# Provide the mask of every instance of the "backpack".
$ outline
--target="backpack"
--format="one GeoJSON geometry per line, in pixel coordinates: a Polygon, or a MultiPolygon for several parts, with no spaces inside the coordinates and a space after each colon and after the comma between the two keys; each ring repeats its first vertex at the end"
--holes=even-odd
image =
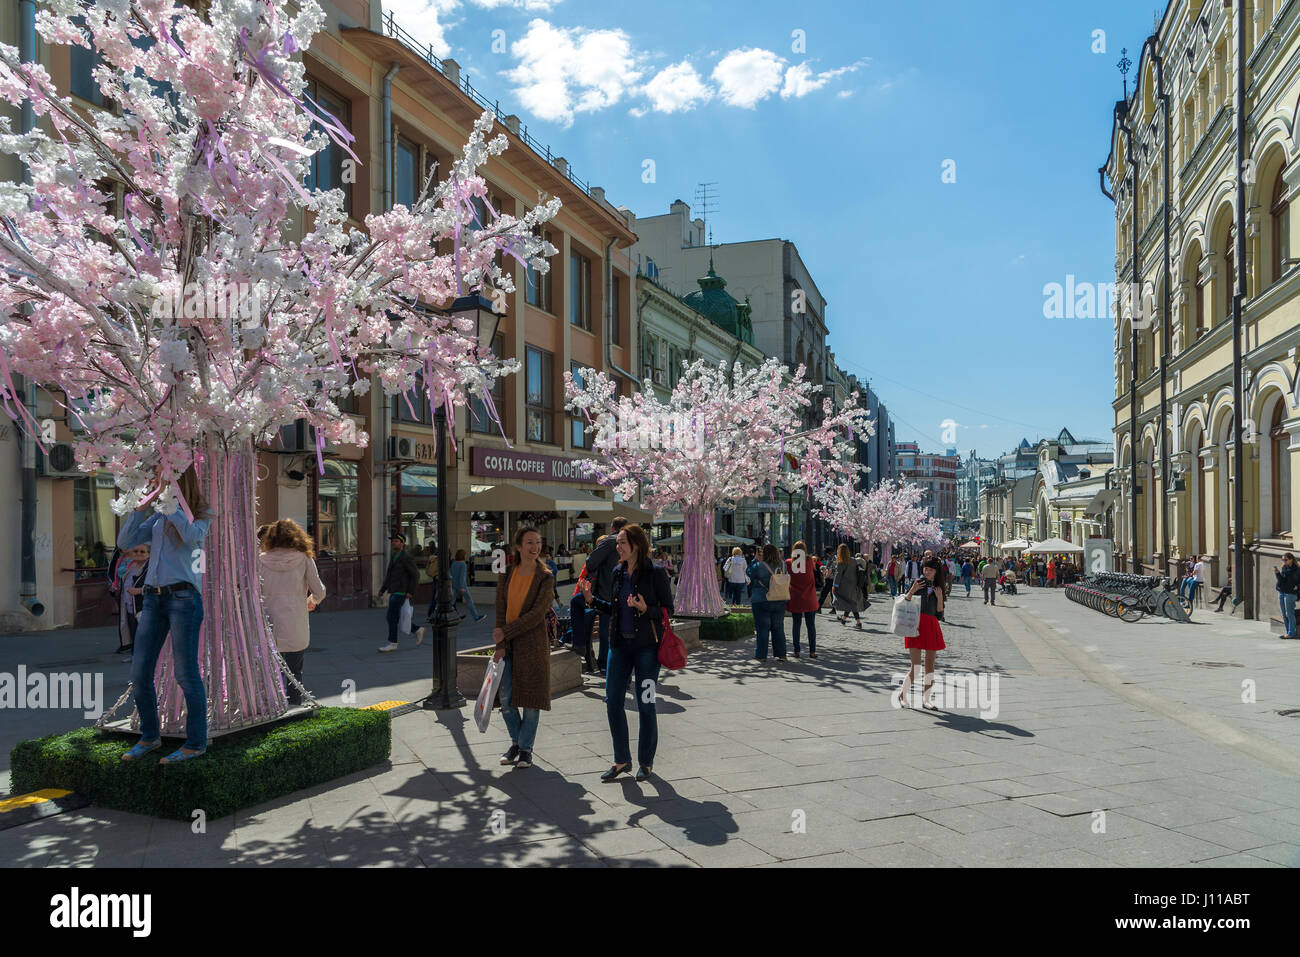
{"type": "Polygon", "coordinates": [[[788,601],[790,597],[790,585],[791,577],[783,564],[778,569],[772,569],[767,591],[767,601],[788,601]]]}

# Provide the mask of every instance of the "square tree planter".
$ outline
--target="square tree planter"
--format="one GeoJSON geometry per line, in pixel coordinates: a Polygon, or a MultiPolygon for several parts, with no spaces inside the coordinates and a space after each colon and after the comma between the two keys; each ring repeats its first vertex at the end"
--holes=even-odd
{"type": "MultiPolygon", "coordinates": [[[[472,702],[479,695],[494,645],[486,645],[457,653],[457,689],[472,702]],[[475,654],[485,651],[490,654],[475,654]]],[[[553,698],[563,693],[583,686],[582,659],[568,648],[552,650],[550,654],[551,694],[553,698]]]]}
{"type": "Polygon", "coordinates": [[[672,630],[682,641],[688,653],[700,650],[704,647],[700,637],[700,619],[679,619],[675,618],[671,620],[672,630]]]}

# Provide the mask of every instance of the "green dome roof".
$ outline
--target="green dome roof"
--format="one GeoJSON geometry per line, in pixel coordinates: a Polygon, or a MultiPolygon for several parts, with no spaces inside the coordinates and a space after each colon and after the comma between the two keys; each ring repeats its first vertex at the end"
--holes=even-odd
{"type": "Polygon", "coordinates": [[[701,290],[687,294],[683,301],[696,311],[732,335],[750,344],[754,344],[751,315],[752,309],[747,299],[743,305],[725,291],[726,281],[715,273],[711,255],[708,274],[697,280],[701,290]]]}

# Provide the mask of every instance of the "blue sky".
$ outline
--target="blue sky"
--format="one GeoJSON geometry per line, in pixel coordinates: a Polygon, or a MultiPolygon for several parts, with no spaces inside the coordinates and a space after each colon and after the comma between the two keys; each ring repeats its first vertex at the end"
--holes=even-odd
{"type": "Polygon", "coordinates": [[[1163,4],[1108,0],[1079,4],[1024,0],[987,4],[940,0],[926,4],[667,0],[646,4],[564,0],[398,0],[388,5],[404,28],[460,62],[476,87],[522,117],[534,136],[571,161],[575,174],[640,215],[662,214],[676,197],[691,202],[698,182],[717,181],[721,199],[710,223],[716,243],[775,237],[793,240],[827,301],[828,340],[842,368],[870,380],[896,420],[896,438],[940,450],[946,420],[957,422],[957,447],[989,457],[1067,425],[1077,437],[1110,437],[1113,387],[1112,325],[1106,318],[1044,319],[1045,284],[1114,281],[1114,209],[1098,189],[1097,167],[1106,159],[1112,105],[1121,95],[1120,49],[1136,56],[1163,4]],[[642,182],[646,159],[654,160],[655,182],[642,182]],[[956,180],[942,181],[947,160],[956,180]]]}

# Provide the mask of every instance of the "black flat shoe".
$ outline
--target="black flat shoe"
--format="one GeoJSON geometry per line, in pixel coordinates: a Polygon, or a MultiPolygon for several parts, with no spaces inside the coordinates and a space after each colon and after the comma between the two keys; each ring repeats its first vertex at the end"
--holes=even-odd
{"type": "Polygon", "coordinates": [[[647,766],[641,766],[638,771],[635,777],[635,782],[642,783],[650,779],[652,770],[652,768],[647,766]]]}
{"type": "Polygon", "coordinates": [[[602,775],[600,780],[603,782],[611,782],[623,774],[631,773],[631,763],[621,766],[617,765],[613,765],[606,773],[602,775]]]}

